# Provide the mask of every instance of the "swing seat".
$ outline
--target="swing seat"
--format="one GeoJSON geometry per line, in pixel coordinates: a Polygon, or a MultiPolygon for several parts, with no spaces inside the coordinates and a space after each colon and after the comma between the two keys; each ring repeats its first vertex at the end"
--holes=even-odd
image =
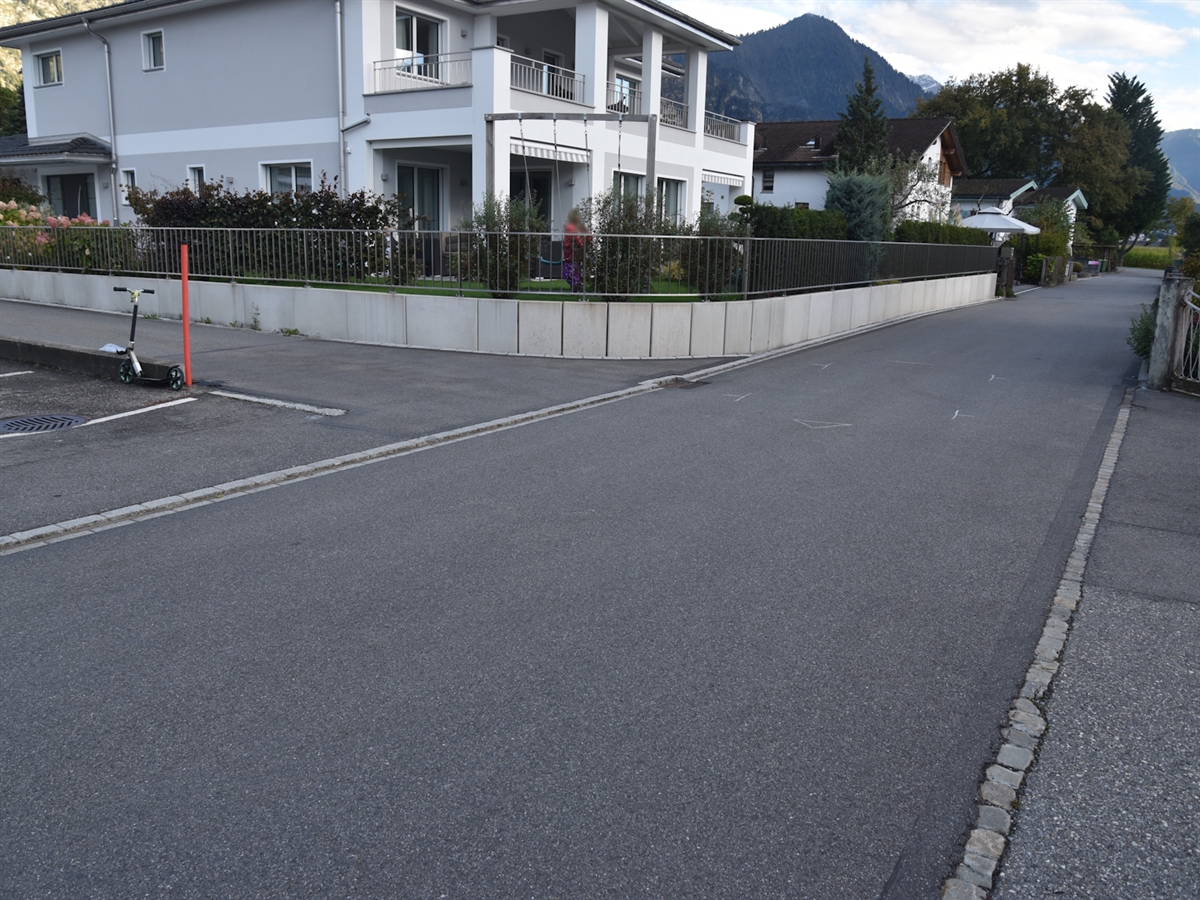
{"type": "Polygon", "coordinates": [[[563,255],[563,241],[544,240],[539,249],[539,254],[533,277],[538,278],[561,278],[563,255]]]}

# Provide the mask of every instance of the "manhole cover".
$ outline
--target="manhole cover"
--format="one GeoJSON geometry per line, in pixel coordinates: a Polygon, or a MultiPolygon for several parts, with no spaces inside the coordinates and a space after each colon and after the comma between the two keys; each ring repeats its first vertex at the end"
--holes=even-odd
{"type": "Polygon", "coordinates": [[[30,416],[0,420],[0,433],[34,433],[55,430],[80,425],[87,421],[85,417],[63,414],[44,415],[30,416]]]}

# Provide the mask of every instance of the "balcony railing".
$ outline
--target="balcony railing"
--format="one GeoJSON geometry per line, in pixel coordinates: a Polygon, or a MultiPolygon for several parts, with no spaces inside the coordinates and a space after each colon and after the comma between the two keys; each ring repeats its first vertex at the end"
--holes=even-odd
{"type": "Polygon", "coordinates": [[[742,137],[742,123],[735,119],[711,112],[705,112],[704,133],[711,136],[744,144],[742,137]]]}
{"type": "Polygon", "coordinates": [[[422,90],[434,88],[471,85],[471,52],[433,55],[418,55],[397,59],[378,61],[374,63],[374,89],[376,93],[422,90]]]}
{"type": "Polygon", "coordinates": [[[632,115],[642,115],[642,94],[641,90],[624,85],[609,82],[607,88],[607,94],[606,107],[609,112],[632,115]]]}
{"type": "Polygon", "coordinates": [[[584,102],[584,75],[561,67],[514,55],[511,62],[511,87],[515,89],[535,93],[579,103],[584,102]]]}
{"type": "Polygon", "coordinates": [[[662,124],[684,129],[688,128],[688,105],[663,97],[660,102],[660,119],[662,124]]]}

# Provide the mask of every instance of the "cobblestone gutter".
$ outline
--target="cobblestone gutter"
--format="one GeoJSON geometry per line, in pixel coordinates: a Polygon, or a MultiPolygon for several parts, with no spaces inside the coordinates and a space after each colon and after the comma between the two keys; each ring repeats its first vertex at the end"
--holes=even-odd
{"type": "Polygon", "coordinates": [[[1086,563],[1126,430],[1134,391],[1127,389],[1111,433],[1087,507],[1023,685],[1008,714],[1009,723],[1000,731],[1004,741],[993,764],[987,768],[980,790],[976,824],[967,841],[962,860],[953,876],[944,881],[941,895],[944,900],[986,900],[1007,847],[1013,812],[1025,776],[1035,759],[1046,725],[1044,702],[1051,687],[1080,597],[1086,563]]]}

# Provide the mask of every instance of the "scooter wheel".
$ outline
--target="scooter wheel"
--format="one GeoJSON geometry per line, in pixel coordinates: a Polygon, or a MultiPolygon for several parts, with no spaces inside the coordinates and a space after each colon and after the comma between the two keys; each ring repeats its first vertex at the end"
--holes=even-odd
{"type": "Polygon", "coordinates": [[[132,364],[128,359],[121,362],[119,370],[119,377],[122,383],[127,384],[132,383],[135,377],[135,373],[132,364]]]}
{"type": "Polygon", "coordinates": [[[184,384],[185,378],[183,370],[178,366],[174,366],[169,369],[167,383],[171,390],[176,391],[180,390],[184,384]]]}

